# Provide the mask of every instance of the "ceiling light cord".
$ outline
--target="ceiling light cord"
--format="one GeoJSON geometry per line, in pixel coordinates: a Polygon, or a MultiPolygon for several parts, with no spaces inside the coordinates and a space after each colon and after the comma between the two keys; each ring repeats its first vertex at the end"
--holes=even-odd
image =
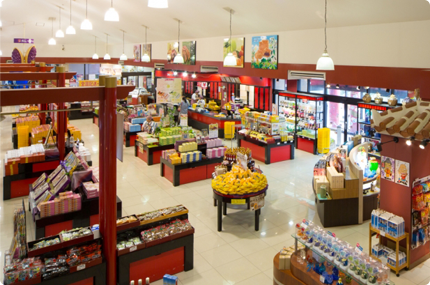
{"type": "Polygon", "coordinates": [[[72,23],[72,0],[70,0],[70,26],[72,23]]]}
{"type": "Polygon", "coordinates": [[[52,23],[52,37],[54,37],[53,28],[53,21],[55,20],[51,19],[52,23]]]}
{"type": "Polygon", "coordinates": [[[178,20],[178,53],[180,53],[180,20],[178,20]]]}
{"type": "Polygon", "coordinates": [[[106,52],[108,55],[108,34],[106,34],[106,52]]]}
{"type": "Polygon", "coordinates": [[[145,27],[145,46],[147,46],[147,27],[145,27]]]}
{"type": "Polygon", "coordinates": [[[61,29],[61,7],[59,7],[59,29],[61,29]]]}
{"type": "Polygon", "coordinates": [[[124,44],[125,38],[125,33],[123,30],[123,54],[125,54],[124,50],[125,52],[125,42],[124,44]]]}
{"type": "Polygon", "coordinates": [[[325,51],[327,54],[327,0],[325,0],[325,26],[324,30],[325,38],[325,51]]]}
{"type": "Polygon", "coordinates": [[[111,6],[113,9],[113,0],[111,0],[111,6]]]}
{"type": "Polygon", "coordinates": [[[230,8],[230,54],[232,51],[232,11],[230,8]]]}
{"type": "Polygon", "coordinates": [[[88,15],[87,17],[88,13],[88,0],[86,0],[86,19],[88,19],[88,15]]]}
{"type": "Polygon", "coordinates": [[[95,35],[95,53],[97,53],[96,50],[97,50],[96,45],[96,41],[97,37],[95,35]]]}

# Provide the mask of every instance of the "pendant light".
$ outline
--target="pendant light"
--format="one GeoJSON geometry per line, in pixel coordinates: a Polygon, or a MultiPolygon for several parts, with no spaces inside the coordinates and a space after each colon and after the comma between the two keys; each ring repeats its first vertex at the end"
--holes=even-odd
{"type": "Polygon", "coordinates": [[[104,20],[107,21],[118,22],[119,20],[119,15],[117,11],[113,8],[113,0],[111,0],[111,6],[107,12],[105,13],[104,20]]]}
{"type": "Polygon", "coordinates": [[[52,17],[50,19],[52,22],[52,36],[49,40],[48,45],[56,45],[56,41],[54,37],[53,28],[53,21],[56,19],[52,17]]]}
{"type": "MultiPolygon", "coordinates": [[[[150,56],[146,53],[142,56],[141,61],[144,62],[150,62],[150,56]]],[[[147,29],[148,27],[143,25],[145,28],[145,47],[147,47],[147,29]]]]}
{"type": "Polygon", "coordinates": [[[125,56],[124,47],[124,42],[125,32],[124,30],[120,30],[123,32],[123,53],[120,57],[120,60],[126,60],[128,59],[126,55],[125,56]]]}
{"type": "Polygon", "coordinates": [[[92,24],[88,19],[88,0],[86,0],[86,16],[85,20],[81,23],[81,29],[84,30],[92,30],[92,24]]]}
{"type": "Polygon", "coordinates": [[[326,28],[327,30],[327,0],[325,0],[325,26],[324,30],[325,40],[325,49],[322,55],[318,60],[316,70],[333,70],[335,69],[333,60],[332,60],[327,51],[327,33],[326,28]]]}
{"type": "Polygon", "coordinates": [[[178,21],[178,53],[175,57],[173,63],[178,64],[182,64],[184,63],[184,59],[180,52],[180,25],[181,21],[178,19],[174,19],[178,21]]]}
{"type": "Polygon", "coordinates": [[[104,60],[110,60],[111,58],[109,54],[108,53],[108,36],[110,35],[106,34],[106,53],[104,57],[104,60]]]}
{"type": "Polygon", "coordinates": [[[59,7],[59,31],[58,29],[55,36],[58,38],[64,38],[64,33],[61,29],[61,7],[59,7]]]}
{"type": "Polygon", "coordinates": [[[92,55],[92,59],[96,60],[100,58],[99,57],[96,51],[97,47],[96,49],[96,41],[97,37],[95,35],[95,52],[93,56],[92,55]]]}
{"type": "Polygon", "coordinates": [[[224,61],[223,65],[226,66],[237,66],[237,61],[235,56],[233,55],[232,50],[232,44],[231,40],[232,34],[232,14],[235,12],[231,9],[229,9],[230,17],[230,37],[229,41],[230,51],[224,59],[224,61]]]}
{"type": "Polygon", "coordinates": [[[76,34],[76,30],[75,29],[72,25],[72,0],[70,0],[70,24],[66,30],[66,34],[71,35],[72,35],[76,34]]]}
{"type": "Polygon", "coordinates": [[[168,0],[148,0],[148,7],[153,8],[168,8],[168,0]]]}

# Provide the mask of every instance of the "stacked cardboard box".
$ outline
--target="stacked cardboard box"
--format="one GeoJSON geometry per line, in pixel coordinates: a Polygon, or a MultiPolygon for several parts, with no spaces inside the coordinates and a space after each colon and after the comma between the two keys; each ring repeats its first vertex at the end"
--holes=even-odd
{"type": "Polygon", "coordinates": [[[88,182],[84,182],[83,184],[84,190],[86,193],[88,199],[95,198],[95,197],[99,197],[99,183],[88,182]]]}
{"type": "Polygon", "coordinates": [[[54,200],[43,202],[41,202],[38,206],[41,218],[65,213],[77,211],[81,210],[81,197],[79,194],[75,194],[71,191],[68,192],[60,193],[58,198],[55,198],[54,200]]]}
{"type": "Polygon", "coordinates": [[[225,147],[217,147],[219,148],[215,148],[207,149],[206,154],[207,157],[210,158],[219,158],[224,156],[226,149],[225,147]]]}
{"type": "Polygon", "coordinates": [[[32,127],[31,136],[32,140],[32,144],[36,144],[40,142],[42,142],[43,138],[46,138],[48,134],[49,130],[49,125],[45,124],[37,126],[33,128],[32,127]]]}

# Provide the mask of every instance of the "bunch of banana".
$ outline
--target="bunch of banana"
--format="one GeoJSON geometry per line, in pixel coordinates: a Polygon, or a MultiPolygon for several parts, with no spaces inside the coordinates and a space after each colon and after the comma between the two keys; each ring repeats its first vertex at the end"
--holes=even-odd
{"type": "Polygon", "coordinates": [[[212,180],[212,188],[219,192],[223,194],[230,194],[241,195],[253,193],[258,192],[264,189],[267,185],[267,178],[263,174],[252,172],[248,169],[246,171],[235,165],[234,164],[232,171],[218,176],[212,180]]]}

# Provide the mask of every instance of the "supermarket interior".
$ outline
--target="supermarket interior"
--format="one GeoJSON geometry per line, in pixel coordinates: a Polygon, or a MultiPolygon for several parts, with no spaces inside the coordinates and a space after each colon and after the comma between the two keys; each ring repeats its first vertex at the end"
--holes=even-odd
{"type": "Polygon", "coordinates": [[[0,0],[0,155],[1,159],[0,228],[0,285],[68,284],[75,285],[196,285],[281,285],[352,285],[430,285],[430,168],[426,166],[430,158],[430,87],[428,47],[430,43],[430,0],[289,1],[225,0],[109,0],[0,0]]]}

